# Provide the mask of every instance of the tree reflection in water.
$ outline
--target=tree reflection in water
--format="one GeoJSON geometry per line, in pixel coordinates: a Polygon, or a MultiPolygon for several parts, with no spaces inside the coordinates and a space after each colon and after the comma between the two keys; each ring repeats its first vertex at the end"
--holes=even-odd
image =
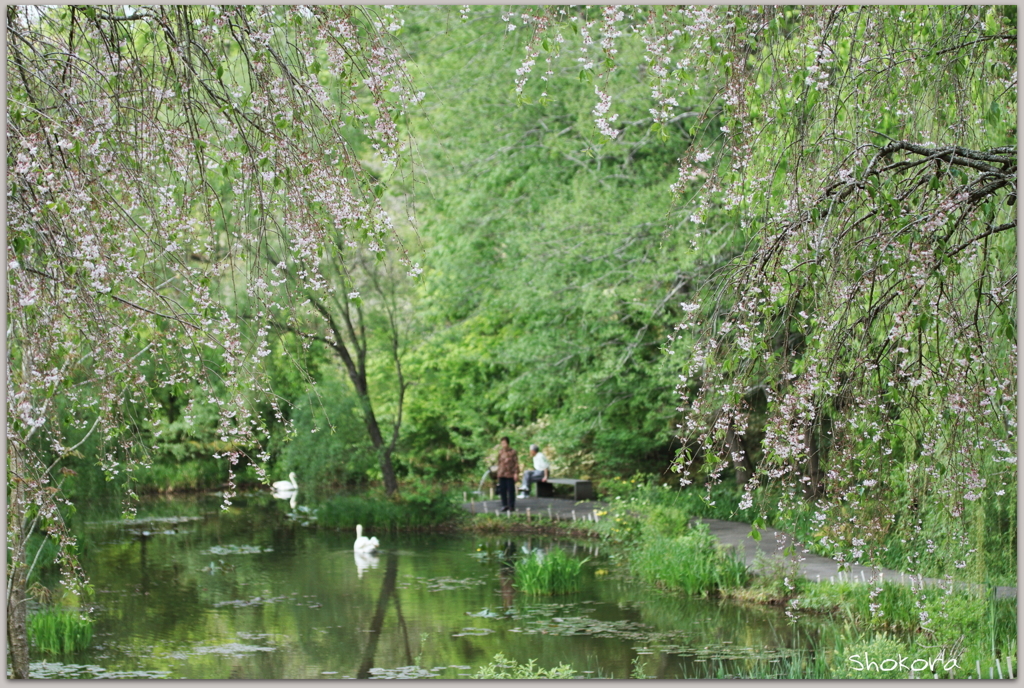
{"type": "Polygon", "coordinates": [[[513,588],[515,560],[517,553],[516,543],[508,539],[505,544],[501,561],[501,565],[499,571],[499,581],[503,607],[506,609],[513,607],[514,603],[514,586],[513,588]]]}
{"type": "Polygon", "coordinates": [[[398,555],[394,552],[389,552],[386,556],[385,572],[380,592],[371,624],[368,630],[368,642],[363,652],[359,667],[356,673],[356,679],[370,679],[370,671],[373,667],[378,642],[382,631],[389,602],[393,599],[398,623],[403,635],[404,644],[407,664],[412,665],[412,655],[409,643],[407,627],[402,611],[399,597],[396,593],[396,585],[398,569],[398,555]]]}

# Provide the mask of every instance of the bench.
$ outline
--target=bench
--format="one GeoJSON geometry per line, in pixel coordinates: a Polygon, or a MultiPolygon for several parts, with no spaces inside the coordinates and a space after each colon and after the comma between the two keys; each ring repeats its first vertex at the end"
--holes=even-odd
{"type": "Polygon", "coordinates": [[[537,487],[537,497],[554,497],[554,485],[569,485],[573,487],[573,497],[575,501],[592,500],[596,498],[591,480],[587,480],[564,478],[548,478],[547,482],[541,481],[535,483],[537,487]]]}

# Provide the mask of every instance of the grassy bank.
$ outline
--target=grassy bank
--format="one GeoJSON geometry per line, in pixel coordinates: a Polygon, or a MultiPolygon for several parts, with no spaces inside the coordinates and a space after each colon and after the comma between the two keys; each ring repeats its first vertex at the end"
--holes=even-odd
{"type": "Polygon", "coordinates": [[[782,605],[790,615],[822,614],[844,623],[846,630],[827,650],[827,659],[799,660],[753,673],[747,678],[791,677],[812,678],[905,678],[910,670],[871,668],[862,661],[865,656],[879,657],[932,658],[940,651],[944,659],[936,675],[975,676],[979,668],[990,667],[997,672],[1017,652],[1016,599],[995,599],[992,588],[960,585],[949,591],[933,585],[919,590],[892,580],[877,584],[850,582],[812,582],[800,576],[796,563],[777,557],[759,557],[748,572],[735,556],[721,548],[702,523],[690,524],[694,517],[733,519],[728,493],[724,488],[709,503],[700,499],[703,492],[682,492],[636,482],[612,499],[611,516],[594,526],[606,538],[623,546],[623,559],[633,576],[646,583],[687,594],[718,595],[749,603],[782,605]]]}
{"type": "MultiPolygon", "coordinates": [[[[922,507],[920,514],[920,530],[915,530],[912,536],[894,529],[881,547],[874,551],[875,563],[884,568],[903,570],[909,558],[915,562],[915,575],[938,578],[951,575],[958,580],[983,584],[1017,586],[1016,507],[1016,489],[993,499],[967,503],[963,516],[965,523],[971,524],[972,545],[977,551],[965,561],[944,520],[922,507]]],[[[850,561],[856,529],[849,526],[837,529],[830,534],[836,551],[820,544],[821,525],[814,522],[814,506],[808,502],[786,511],[778,510],[779,494],[771,488],[759,488],[754,507],[741,509],[743,490],[734,484],[724,483],[713,486],[709,494],[703,487],[695,486],[682,490],[664,484],[664,478],[647,474],[639,474],[630,479],[615,478],[601,481],[598,486],[602,497],[619,512],[642,511],[657,506],[675,509],[684,519],[709,518],[770,526],[791,534],[801,540],[811,552],[830,558],[840,550],[850,561]]],[[[844,518],[852,517],[852,512],[843,514],[844,518]]]]}

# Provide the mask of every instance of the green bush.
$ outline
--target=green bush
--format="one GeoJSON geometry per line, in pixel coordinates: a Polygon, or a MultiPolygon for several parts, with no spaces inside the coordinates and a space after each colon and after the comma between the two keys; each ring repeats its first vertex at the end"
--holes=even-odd
{"type": "MultiPolygon", "coordinates": [[[[960,678],[975,674],[975,661],[984,668],[1000,663],[1005,667],[1005,657],[1016,657],[1017,643],[1017,602],[1015,598],[997,599],[981,590],[961,588],[948,592],[936,586],[930,586],[916,592],[906,585],[886,580],[875,594],[876,586],[852,582],[809,583],[796,601],[798,607],[805,610],[827,613],[873,632],[880,631],[898,633],[913,640],[910,650],[920,657],[932,657],[941,649],[947,658],[956,658],[959,668],[954,675],[960,678]]],[[[867,678],[867,670],[850,677],[867,678]]]]}
{"type": "Polygon", "coordinates": [[[403,485],[394,499],[390,499],[380,490],[371,490],[361,495],[339,495],[316,507],[318,522],[322,526],[346,529],[354,528],[358,524],[381,531],[388,531],[434,527],[460,519],[465,513],[461,508],[456,494],[436,486],[424,485],[403,485]]]}
{"type": "Polygon", "coordinates": [[[31,615],[28,619],[27,626],[29,639],[38,651],[51,655],[72,653],[89,648],[93,633],[93,621],[77,612],[61,609],[48,608],[31,615]]]}
{"type": "Polygon", "coordinates": [[[571,557],[561,549],[556,547],[543,555],[537,552],[517,561],[515,569],[515,586],[522,592],[540,595],[559,595],[579,592],[583,565],[587,559],[579,560],[571,557]]]}

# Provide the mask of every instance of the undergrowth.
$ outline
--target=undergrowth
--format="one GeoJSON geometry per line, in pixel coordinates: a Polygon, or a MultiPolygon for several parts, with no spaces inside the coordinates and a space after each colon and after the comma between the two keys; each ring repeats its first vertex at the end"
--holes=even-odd
{"type": "Polygon", "coordinates": [[[316,510],[318,522],[321,526],[348,529],[354,528],[358,524],[384,532],[414,529],[425,529],[446,525],[461,519],[465,513],[461,508],[456,493],[430,486],[402,486],[394,498],[388,498],[382,490],[371,490],[362,495],[338,495],[317,506],[316,510]]]}
{"type": "Polygon", "coordinates": [[[699,522],[689,527],[675,508],[659,507],[649,514],[641,530],[638,541],[627,557],[631,571],[643,581],[672,589],[678,589],[690,595],[705,595],[726,588],[744,586],[749,576],[742,557],[720,545],[706,524],[699,522]]]}

